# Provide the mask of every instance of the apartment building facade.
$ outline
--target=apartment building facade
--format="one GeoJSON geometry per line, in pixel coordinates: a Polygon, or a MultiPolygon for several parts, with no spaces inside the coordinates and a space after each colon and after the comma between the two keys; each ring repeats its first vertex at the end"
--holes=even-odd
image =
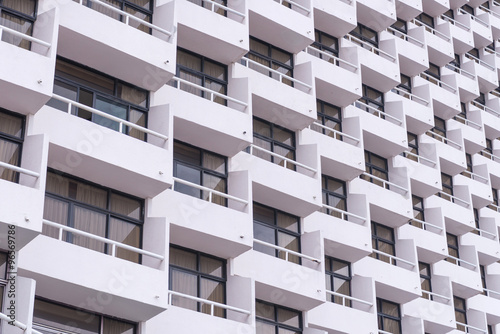
{"type": "Polygon", "coordinates": [[[500,2],[491,0],[0,0],[0,334],[97,333],[101,334],[220,333],[388,334],[500,333],[500,203],[500,2]]]}

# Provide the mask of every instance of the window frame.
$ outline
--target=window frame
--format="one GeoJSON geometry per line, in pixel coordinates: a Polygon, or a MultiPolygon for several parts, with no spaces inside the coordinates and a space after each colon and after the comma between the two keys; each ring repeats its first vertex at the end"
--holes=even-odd
{"type": "MultiPolygon", "coordinates": [[[[321,51],[327,52],[331,52],[334,56],[338,58],[339,56],[339,45],[338,38],[322,31],[317,29],[315,29],[315,41],[310,45],[315,48],[316,48],[321,51]],[[335,42],[335,48],[333,48],[322,43],[322,40],[321,42],[323,36],[326,37],[333,39],[335,42]]],[[[324,55],[320,54],[319,55],[319,59],[323,59],[324,55]]],[[[331,59],[324,59],[328,61],[331,59]]]]}
{"type": "Polygon", "coordinates": [[[481,281],[482,283],[483,295],[487,295],[487,287],[486,274],[486,270],[484,265],[479,264],[480,270],[481,281]]]}
{"type": "MultiPolygon", "coordinates": [[[[12,112],[6,109],[0,108],[0,113],[2,113],[10,116],[15,117],[21,120],[21,134],[20,138],[0,131],[0,142],[3,141],[17,145],[18,145],[19,149],[18,158],[15,166],[20,167],[22,162],[23,147],[26,133],[26,116],[12,112]]],[[[13,182],[19,184],[20,174],[21,173],[13,171],[14,178],[13,180],[3,179],[0,173],[0,179],[13,182]]]]}
{"type": "MultiPolygon", "coordinates": [[[[432,292],[432,283],[431,276],[432,276],[430,264],[419,261],[418,263],[419,267],[419,272],[421,283],[421,288],[422,286],[424,281],[428,282],[429,286],[429,288],[428,292],[432,292]],[[426,270],[428,274],[423,274],[422,271],[424,269],[426,270]],[[423,267],[425,268],[421,268],[421,266],[423,267]]],[[[422,290],[422,297],[431,300],[433,300],[433,296],[434,295],[425,293],[423,289],[422,290]]]]}
{"type": "MultiPolygon", "coordinates": [[[[268,302],[260,299],[256,299],[256,304],[259,303],[264,304],[268,306],[272,306],[274,311],[274,321],[263,317],[259,317],[257,310],[255,313],[255,323],[259,322],[274,326],[276,334],[280,328],[284,329],[284,330],[292,332],[296,334],[303,332],[303,316],[301,311],[268,302]],[[284,324],[280,323],[278,319],[278,310],[281,309],[286,311],[290,311],[298,314],[299,318],[299,328],[284,324]]],[[[256,333],[259,334],[257,329],[256,333]]]]}
{"type": "MultiPolygon", "coordinates": [[[[466,300],[463,298],[453,295],[453,303],[455,315],[455,320],[457,317],[457,313],[461,314],[464,316],[465,320],[464,324],[466,325],[468,324],[467,317],[466,300]],[[459,301],[463,304],[464,308],[458,308],[456,304],[457,304],[456,301],[459,301]]],[[[463,326],[457,324],[456,327],[457,329],[462,331],[466,331],[466,328],[463,326]]]]}
{"type": "MultiPolygon", "coordinates": [[[[335,283],[335,278],[343,280],[349,283],[349,292],[348,296],[352,296],[352,278],[351,263],[347,261],[343,260],[327,255],[325,255],[325,275],[329,281],[331,286],[333,290],[332,291],[336,292],[335,283]],[[348,276],[342,275],[326,269],[326,264],[328,263],[330,268],[333,268],[333,262],[338,262],[347,265],[348,271],[348,276]]],[[[352,307],[352,301],[346,298],[343,305],[342,297],[338,297],[333,295],[327,294],[327,298],[330,302],[347,306],[348,307],[352,307]],[[336,300],[336,298],[340,298],[340,300],[336,300]]]]}
{"type": "MultiPolygon", "coordinates": [[[[3,1],[0,1],[0,19],[2,16],[3,11],[8,15],[13,17],[19,19],[29,22],[31,25],[31,32],[26,35],[32,36],[35,28],[35,23],[37,19],[38,9],[38,0],[35,0],[34,11],[33,9],[34,14],[33,16],[20,12],[7,6],[3,5],[3,1]]],[[[28,50],[31,50],[31,46],[32,42],[27,40],[27,45],[26,49],[24,46],[13,44],[17,46],[28,50]]],[[[21,38],[19,44],[20,44],[25,40],[19,36],[15,38],[21,38]]]]}
{"type": "MultiPolygon", "coordinates": [[[[385,177],[377,176],[389,182],[388,160],[385,158],[369,151],[365,150],[365,172],[371,175],[375,176],[372,170],[374,170],[386,176],[385,177]],[[372,162],[372,156],[384,161],[385,167],[380,167],[373,163],[372,162]]],[[[383,187],[383,184],[379,184],[382,182],[375,179],[370,176],[366,176],[362,173],[359,177],[367,181],[378,185],[383,187]]]]}
{"type": "MultiPolygon", "coordinates": [[[[447,196],[448,195],[454,196],[453,187],[453,178],[451,175],[441,172],[442,190],[441,192],[438,192],[438,196],[444,198],[442,193],[444,192],[447,196]],[[444,179],[448,179],[450,183],[449,185],[442,181],[446,180],[444,179]]],[[[449,201],[454,202],[450,196],[449,201]]]]}
{"type": "Polygon", "coordinates": [[[357,38],[363,42],[369,44],[369,45],[378,49],[379,47],[379,33],[376,31],[358,22],[357,26],[352,30],[348,33],[351,35],[357,38]],[[365,31],[372,32],[375,36],[375,41],[373,41],[364,35],[365,31]],[[359,29],[359,32],[358,32],[354,30],[359,29]]]}
{"type": "MultiPolygon", "coordinates": [[[[456,257],[458,259],[460,259],[460,255],[459,246],[458,236],[455,235],[448,232],[446,232],[447,240],[447,245],[448,255],[456,257]],[[456,244],[456,246],[452,244],[449,243],[449,238],[453,239],[456,244]],[[450,254],[450,250],[455,251],[457,255],[455,256],[450,254]]],[[[447,257],[445,260],[456,265],[460,266],[460,261],[447,257]]]]}
{"type": "MultiPolygon", "coordinates": [[[[329,196],[337,198],[344,203],[345,208],[346,209],[342,211],[348,212],[347,195],[347,185],[345,181],[323,174],[321,177],[322,179],[322,193],[324,196],[323,201],[325,198],[327,203],[322,203],[332,207],[336,206],[329,204],[329,196]],[[336,192],[323,187],[325,184],[328,185],[328,181],[336,182],[341,184],[343,192],[341,195],[336,192]]],[[[322,208],[322,212],[335,217],[340,218],[337,212],[333,210],[326,208],[322,208]]],[[[344,217],[345,220],[348,220],[348,217],[344,217]]]]}
{"type": "MultiPolygon", "coordinates": [[[[152,24],[153,24],[154,10],[154,1],[150,0],[149,4],[149,8],[147,9],[129,0],[112,0],[119,3],[112,4],[122,11],[127,12],[126,8],[130,8],[143,15],[149,19],[145,19],[136,15],[132,13],[128,13],[130,14],[152,24]]],[[[115,18],[107,13],[104,13],[99,10],[92,7],[93,4],[91,0],[87,0],[87,4],[86,7],[93,9],[100,13],[110,17],[115,18]]],[[[118,20],[123,23],[123,15],[119,14],[115,14],[119,16],[118,20]]],[[[152,28],[146,27],[148,31],[147,33],[150,34],[152,33],[152,28]]],[[[137,29],[145,32],[147,32],[143,30],[137,29]]],[[[96,4],[99,6],[101,4],[96,4]]]]}
{"type": "Polygon", "coordinates": [[[415,17],[415,20],[423,24],[425,26],[434,29],[435,25],[434,21],[434,17],[433,17],[429,15],[424,12],[421,13],[415,17]],[[426,22],[426,20],[428,21],[430,22],[426,22]]]}
{"type": "MultiPolygon", "coordinates": [[[[424,199],[421,197],[412,194],[412,198],[413,216],[415,218],[425,222],[425,214],[424,199]],[[421,207],[415,205],[414,200],[417,200],[420,204],[421,202],[421,207]],[[422,219],[415,217],[420,214],[422,218],[422,219]],[[415,214],[415,212],[416,211],[419,213],[415,214]]],[[[418,228],[426,230],[426,225],[411,219],[409,222],[409,224],[418,228]]]]}
{"type": "Polygon", "coordinates": [[[379,327],[381,323],[383,328],[378,328],[380,330],[385,330],[385,328],[383,320],[385,319],[389,319],[395,321],[399,324],[399,333],[401,334],[402,332],[402,328],[401,319],[402,321],[401,313],[401,309],[400,304],[377,297],[376,299],[377,309],[377,322],[379,327]],[[385,303],[390,304],[394,306],[397,306],[399,317],[397,317],[390,315],[386,313],[382,313],[382,303],[385,303]]]}
{"type": "Polygon", "coordinates": [[[311,125],[311,129],[333,138],[343,141],[343,135],[341,135],[342,131],[342,108],[334,105],[330,103],[318,99],[316,100],[317,112],[317,122],[324,126],[328,126],[326,123],[329,121],[336,123],[334,128],[331,128],[339,132],[335,133],[322,127],[318,127],[313,124],[311,125]],[[325,106],[334,109],[338,112],[338,118],[336,118],[326,114],[324,111],[325,110],[325,106]],[[336,126],[340,129],[335,129],[336,126]]]}
{"type": "MultiPolygon", "coordinates": [[[[371,221],[371,230],[372,248],[378,251],[380,247],[378,242],[382,242],[388,245],[392,248],[392,254],[384,252],[386,254],[396,257],[396,242],[394,228],[378,223],[374,221],[371,221]],[[377,227],[381,226],[386,229],[390,230],[392,240],[385,239],[377,234],[377,227]]],[[[388,262],[380,257],[386,257],[388,256],[374,252],[370,255],[376,259],[391,264],[391,261],[388,257],[388,262]]],[[[393,265],[397,266],[397,260],[393,260],[393,265]]]]}

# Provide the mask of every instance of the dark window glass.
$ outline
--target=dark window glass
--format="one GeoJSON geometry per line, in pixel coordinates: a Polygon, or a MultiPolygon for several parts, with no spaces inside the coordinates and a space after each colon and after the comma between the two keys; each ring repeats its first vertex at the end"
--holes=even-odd
{"type": "MultiPolygon", "coordinates": [[[[259,118],[255,117],[253,119],[253,143],[254,145],[264,149],[278,154],[291,160],[295,160],[295,133],[287,129],[259,118]]],[[[254,149],[253,154],[265,160],[278,164],[282,166],[286,165],[287,169],[295,170],[295,165],[290,163],[286,163],[284,159],[272,155],[260,150],[254,149]]]]}
{"type": "Polygon", "coordinates": [[[436,116],[434,116],[434,121],[435,125],[434,126],[427,134],[436,139],[440,141],[444,141],[444,138],[446,138],[446,121],[436,116]]]}
{"type": "Polygon", "coordinates": [[[475,225],[476,229],[470,232],[479,235],[480,235],[480,230],[479,232],[480,227],[479,218],[479,214],[478,209],[474,208],[473,207],[473,212],[475,225]]]}
{"type": "MultiPolygon", "coordinates": [[[[69,61],[58,58],[56,62],[56,68],[53,93],[80,103],[86,106],[94,108],[108,114],[133,123],[146,128],[147,122],[147,113],[149,105],[149,92],[116,79],[69,61]]],[[[119,131],[120,127],[119,123],[109,119],[92,113],[81,108],[75,108],[73,105],[71,113],[75,115],[111,129],[119,131]]],[[[141,140],[146,140],[146,135],[142,132],[124,125],[121,130],[124,133],[141,140]]],[[[56,99],[52,99],[46,104],[61,110],[67,112],[68,108],[67,104],[56,99]]]]}
{"type": "Polygon", "coordinates": [[[452,176],[449,175],[444,173],[441,173],[442,189],[442,191],[438,193],[438,196],[443,198],[449,201],[453,201],[454,202],[453,198],[450,196],[453,196],[453,180],[452,176]]]}
{"type": "MultiPolygon", "coordinates": [[[[262,65],[273,69],[281,73],[293,78],[293,54],[278,48],[270,44],[250,36],[250,51],[244,56],[247,58],[262,65]]],[[[261,67],[249,62],[248,67],[275,79],[279,80],[278,75],[261,67]]],[[[293,87],[293,82],[283,77],[282,82],[293,87]]],[[[245,60],[241,61],[245,64],[245,60]]]]}
{"type": "Polygon", "coordinates": [[[466,4],[462,6],[461,9],[467,13],[471,15],[474,15],[474,9],[469,5],[466,4]]]}
{"type": "Polygon", "coordinates": [[[397,31],[395,32],[392,32],[394,35],[403,37],[403,34],[407,34],[407,22],[399,18],[397,18],[397,21],[391,25],[391,29],[392,28],[397,31]],[[402,34],[398,34],[397,32],[399,32],[402,34]]]}
{"type": "Polygon", "coordinates": [[[486,292],[487,287],[486,278],[486,271],[484,265],[480,265],[480,271],[482,286],[483,290],[483,294],[486,295],[487,295],[487,290],[486,292]]]}
{"type": "Polygon", "coordinates": [[[357,27],[352,30],[349,34],[357,38],[363,42],[361,43],[357,43],[362,47],[370,49],[372,47],[378,48],[378,33],[375,31],[359,23],[358,23],[357,27]]]}
{"type": "Polygon", "coordinates": [[[433,78],[439,80],[441,80],[440,71],[440,67],[432,63],[429,63],[429,68],[423,72],[425,73],[431,77],[432,78],[427,77],[428,80],[433,83],[437,84],[439,83],[435,80],[433,80],[433,78]]]}
{"type": "Polygon", "coordinates": [[[364,105],[356,102],[355,105],[359,108],[382,118],[385,119],[385,115],[379,113],[378,111],[384,112],[384,95],[383,93],[368,86],[362,84],[362,97],[358,101],[363,103],[364,105]]]}
{"type": "MultiPolygon", "coordinates": [[[[188,81],[196,85],[204,87],[221,94],[227,95],[227,66],[209,59],[203,56],[194,53],[184,49],[178,48],[177,53],[177,63],[176,76],[181,79],[188,81]]],[[[204,98],[211,99],[215,102],[223,105],[227,105],[227,100],[221,97],[213,95],[195,87],[191,86],[172,80],[168,83],[176,88],[179,84],[181,89],[190,93],[204,98]]]]}
{"type": "Polygon", "coordinates": [[[298,334],[302,333],[302,315],[300,311],[288,308],[262,301],[256,299],[256,334],[298,334]]]}
{"type": "Polygon", "coordinates": [[[444,16],[449,18],[453,20],[454,18],[454,13],[452,9],[449,10],[442,14],[444,15],[444,16]]]}
{"type": "MultiPolygon", "coordinates": [[[[388,170],[388,166],[387,159],[365,150],[365,171],[369,174],[375,176],[384,180],[389,181],[388,170]]],[[[363,174],[359,177],[370,182],[378,185],[383,187],[383,182],[379,180],[363,174]]]]}
{"type": "Polygon", "coordinates": [[[411,78],[410,77],[403,74],[400,74],[400,83],[397,87],[406,92],[411,94],[412,90],[411,78]]]}
{"type": "MultiPolygon", "coordinates": [[[[107,238],[137,248],[141,248],[144,202],[143,200],[66,175],[59,174],[55,171],[48,171],[47,180],[44,213],[44,219],[98,236],[107,238]]],[[[112,254],[112,247],[100,241],[70,232],[63,232],[62,240],[77,245],[104,253],[112,254]]],[[[116,246],[116,257],[138,263],[141,263],[141,256],[135,252],[133,252],[116,246]]],[[[58,239],[58,229],[44,224],[42,234],[58,239]]]]}
{"type": "Polygon", "coordinates": [[[409,151],[401,153],[401,155],[409,159],[417,162],[419,161],[418,156],[419,154],[418,137],[417,135],[409,132],[407,132],[408,150],[409,151]]]}
{"type": "MultiPolygon", "coordinates": [[[[19,167],[21,163],[22,146],[24,138],[25,117],[17,114],[12,113],[2,109],[0,109],[0,161],[11,165],[19,167]]],[[[19,173],[7,168],[0,167],[0,179],[2,179],[14,182],[19,182],[19,173]]]]}
{"type": "Polygon", "coordinates": [[[394,303],[377,297],[377,308],[378,328],[383,331],[395,334],[399,334],[402,333],[401,328],[401,317],[400,308],[399,304],[394,303]]]}
{"type": "Polygon", "coordinates": [[[492,157],[493,152],[492,145],[492,140],[487,138],[486,139],[486,146],[483,150],[479,152],[482,156],[484,156],[489,159],[493,158],[492,157]]]}
{"type": "Polygon", "coordinates": [[[418,221],[414,220],[410,220],[410,224],[419,228],[424,229],[425,229],[425,225],[420,222],[421,221],[425,222],[424,207],[424,203],[423,198],[413,195],[412,194],[413,215],[415,219],[420,220],[418,221]]]}
{"type": "MultiPolygon", "coordinates": [[[[315,42],[311,46],[328,54],[333,56],[338,57],[338,39],[335,37],[318,30],[315,30],[315,42]]],[[[309,52],[314,55],[331,63],[335,63],[335,59],[327,56],[321,53],[312,51],[310,50],[309,52]]]]}
{"type": "MultiPolygon", "coordinates": [[[[300,253],[300,218],[276,209],[253,202],[253,220],[254,238],[270,244],[282,247],[300,253]]],[[[284,259],[286,258],[286,253],[282,251],[258,243],[254,243],[254,250],[284,259]]],[[[300,264],[301,260],[297,255],[288,254],[288,261],[300,264]]]]}
{"type": "Polygon", "coordinates": [[[454,59],[444,66],[448,67],[447,68],[452,70],[458,73],[460,73],[461,63],[459,54],[455,54],[454,59]]]}
{"type": "MultiPolygon", "coordinates": [[[[345,182],[328,176],[322,175],[322,184],[323,204],[324,204],[342,211],[347,211],[347,205],[346,184],[345,182]]],[[[342,217],[342,214],[334,210],[326,208],[323,208],[322,211],[327,214],[340,218],[342,217]]]]}
{"type": "Polygon", "coordinates": [[[465,326],[463,325],[467,325],[466,303],[465,299],[455,296],[453,296],[454,305],[456,322],[457,322],[457,329],[464,332],[468,332],[465,326]]]}
{"type": "MultiPolygon", "coordinates": [[[[326,290],[335,292],[345,296],[351,296],[351,267],[350,263],[345,261],[334,258],[329,256],[325,256],[325,266],[326,286],[326,290]]],[[[343,297],[327,294],[327,298],[332,302],[350,307],[352,306],[350,300],[346,299],[344,305],[343,297]]]]}
{"type": "MultiPolygon", "coordinates": [[[[224,193],[227,193],[227,179],[228,175],[227,158],[212,152],[201,149],[175,140],[174,145],[174,177],[224,193]]],[[[192,186],[176,182],[174,188],[174,190],[188,195],[206,200],[210,200],[210,192],[192,187],[192,186]]],[[[212,202],[223,206],[227,206],[227,199],[219,195],[213,194],[211,196],[212,202]]]]}
{"type": "Polygon", "coordinates": [[[460,263],[455,259],[459,259],[459,249],[458,238],[457,236],[447,232],[446,237],[447,235],[448,252],[450,256],[455,257],[453,258],[449,258],[451,257],[446,258],[446,261],[451,262],[451,263],[460,265],[460,263]]]}
{"type": "Polygon", "coordinates": [[[419,263],[419,269],[421,286],[422,292],[422,296],[425,298],[432,300],[432,296],[425,292],[432,292],[431,279],[431,272],[430,265],[426,263],[420,262],[419,263]]]}
{"type": "Polygon", "coordinates": [[[64,305],[49,301],[36,298],[34,303],[33,324],[33,328],[38,330],[45,334],[54,333],[76,333],[75,329],[78,329],[77,333],[86,334],[112,334],[116,333],[123,334],[136,334],[136,324],[122,320],[108,317],[73,307],[64,305]]]}
{"type": "Polygon", "coordinates": [[[340,133],[342,130],[342,118],[341,109],[338,107],[323,101],[317,99],[317,122],[322,125],[329,128],[337,131],[337,133],[327,129],[314,124],[311,125],[311,129],[337,139],[342,140],[344,139],[340,133]]]}
{"type": "MultiPolygon", "coordinates": [[[[169,272],[170,278],[169,285],[169,289],[173,291],[223,304],[226,304],[226,260],[203,253],[173,245],[171,245],[169,255],[169,272]]],[[[184,297],[172,295],[172,305],[181,307],[204,313],[211,314],[211,305],[202,302],[198,302],[184,297]]],[[[214,309],[214,315],[220,317],[226,317],[225,309],[215,306],[214,309]]]]}
{"type": "Polygon", "coordinates": [[[498,194],[498,190],[494,188],[492,188],[492,191],[493,203],[495,206],[499,206],[498,194]]]}
{"type": "MultiPolygon", "coordinates": [[[[12,29],[27,35],[32,36],[34,24],[36,19],[37,4],[37,0],[4,0],[0,2],[0,26],[4,26],[12,29]]],[[[25,49],[31,49],[31,42],[21,37],[12,34],[4,30],[2,36],[1,40],[8,43],[18,46],[25,49]]]]}
{"type": "MultiPolygon", "coordinates": [[[[196,4],[209,10],[212,10],[212,1],[213,2],[227,7],[227,0],[213,0],[210,2],[209,1],[199,0],[188,0],[188,1],[196,4]]],[[[216,6],[213,10],[216,13],[220,15],[227,16],[227,11],[222,8],[216,6]]]]}
{"type": "Polygon", "coordinates": [[[479,63],[480,55],[479,50],[476,48],[474,48],[465,53],[465,57],[474,61],[474,62],[479,63]]]}
{"type": "Polygon", "coordinates": [[[417,23],[421,23],[425,26],[432,28],[434,28],[434,18],[429,15],[425,13],[421,13],[415,18],[417,22],[417,23]]]}
{"type": "MultiPolygon", "coordinates": [[[[386,254],[390,255],[395,256],[395,239],[394,232],[393,228],[387,227],[387,226],[371,221],[372,241],[372,248],[386,254]]],[[[374,252],[371,255],[372,257],[391,264],[391,259],[388,256],[374,252]]],[[[396,261],[392,262],[396,266],[396,261]]]]}
{"type": "Polygon", "coordinates": [[[479,103],[484,106],[486,103],[486,98],[484,93],[480,92],[479,96],[474,100],[475,102],[479,103]]]}

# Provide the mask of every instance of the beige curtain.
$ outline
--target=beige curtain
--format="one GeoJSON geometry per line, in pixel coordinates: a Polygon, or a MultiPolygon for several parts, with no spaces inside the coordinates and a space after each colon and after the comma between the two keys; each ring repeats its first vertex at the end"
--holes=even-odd
{"type": "Polygon", "coordinates": [[[112,319],[105,317],[103,319],[103,334],[134,334],[135,332],[135,326],[132,324],[127,323],[113,319],[112,319]]]}
{"type": "Polygon", "coordinates": [[[110,211],[138,220],[140,220],[141,216],[141,210],[142,206],[140,201],[129,198],[113,193],[112,192],[110,200],[110,211]]]}
{"type": "MultiPolygon", "coordinates": [[[[109,227],[109,239],[120,242],[133,247],[140,248],[141,244],[141,230],[140,226],[133,224],[114,218],[110,218],[109,227]]],[[[132,262],[139,263],[139,254],[122,248],[117,247],[116,252],[116,257],[127,260],[132,262]]],[[[109,246],[108,253],[111,253],[111,246],[109,246]]]]}
{"type": "MultiPolygon", "coordinates": [[[[16,166],[19,166],[19,161],[20,145],[15,143],[10,142],[0,139],[0,161],[16,166]]],[[[14,182],[16,181],[18,173],[10,169],[0,167],[0,178],[6,180],[14,182]]]]}
{"type": "MultiPolygon", "coordinates": [[[[68,224],[68,214],[69,205],[65,202],[60,201],[46,196],[44,204],[44,213],[43,217],[48,220],[59,224],[67,226],[68,224]]],[[[42,234],[49,236],[49,237],[58,238],[58,229],[54,227],[48,226],[44,224],[42,230],[42,234]]]]}
{"type": "MultiPolygon", "coordinates": [[[[75,206],[74,209],[74,228],[83,231],[99,236],[105,237],[106,233],[106,215],[83,208],[75,206]]],[[[104,253],[105,244],[100,241],[76,234],[72,234],[72,243],[84,247],[104,253]]],[[[64,239],[70,241],[69,232],[64,239]]]]}

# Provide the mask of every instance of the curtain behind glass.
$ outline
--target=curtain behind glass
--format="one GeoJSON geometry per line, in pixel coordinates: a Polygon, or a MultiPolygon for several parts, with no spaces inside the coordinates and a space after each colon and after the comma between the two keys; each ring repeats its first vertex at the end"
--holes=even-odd
{"type": "Polygon", "coordinates": [[[128,323],[105,317],[103,319],[103,334],[135,334],[135,325],[128,323]]]}
{"type": "MultiPolygon", "coordinates": [[[[20,151],[21,145],[16,143],[11,142],[0,139],[0,161],[7,163],[11,165],[18,166],[20,165],[20,151]]],[[[19,173],[7,168],[0,167],[0,179],[2,179],[14,182],[17,180],[19,173]]]]}
{"type": "Polygon", "coordinates": [[[110,211],[138,220],[142,219],[141,218],[141,210],[142,206],[140,201],[130,198],[114,193],[112,193],[110,199],[110,211]]]}
{"type": "MultiPolygon", "coordinates": [[[[83,208],[75,206],[74,209],[74,228],[83,231],[99,236],[105,237],[106,233],[106,215],[83,208]]],[[[104,253],[105,245],[103,242],[80,235],[68,232],[66,232],[64,240],[80,246],[104,253]]]]}
{"type": "MultiPolygon", "coordinates": [[[[203,278],[200,278],[200,298],[202,298],[224,304],[225,302],[225,288],[224,284],[219,282],[203,278]]],[[[214,307],[214,315],[220,317],[225,317],[225,309],[218,307],[214,307]]],[[[207,304],[201,303],[201,311],[204,313],[210,314],[211,310],[211,305],[207,304]]]]}
{"type": "MultiPolygon", "coordinates": [[[[68,203],[46,196],[44,204],[44,212],[43,217],[48,220],[59,224],[67,226],[69,213],[68,214],[69,207],[68,203]]],[[[51,237],[58,238],[59,233],[57,228],[43,224],[42,230],[42,234],[51,237]]]]}
{"type": "MultiPolygon", "coordinates": [[[[109,233],[109,239],[120,242],[127,245],[138,248],[141,248],[141,227],[138,225],[130,223],[114,218],[110,218],[109,233]]],[[[127,260],[132,262],[139,263],[140,256],[138,253],[134,252],[118,247],[116,249],[116,257],[127,260]]],[[[109,246],[108,253],[111,254],[111,246],[109,246]]]]}
{"type": "Polygon", "coordinates": [[[27,15],[30,16],[34,17],[35,15],[35,10],[36,0],[3,0],[2,5],[5,7],[7,7],[27,15]]]}
{"type": "MultiPolygon", "coordinates": [[[[171,290],[196,297],[197,295],[197,277],[194,275],[174,269],[172,269],[170,273],[171,273],[170,281],[171,285],[171,290]]],[[[172,296],[172,305],[181,307],[196,311],[198,310],[198,303],[190,299],[185,298],[176,296],[172,296]]]]}
{"type": "MultiPolygon", "coordinates": [[[[32,35],[33,25],[31,22],[8,14],[6,12],[2,12],[0,18],[0,25],[5,26],[12,29],[20,32],[30,36],[32,35]]],[[[22,38],[9,33],[4,31],[2,35],[2,41],[18,46],[25,49],[30,50],[31,46],[31,42],[22,38]]]]}

